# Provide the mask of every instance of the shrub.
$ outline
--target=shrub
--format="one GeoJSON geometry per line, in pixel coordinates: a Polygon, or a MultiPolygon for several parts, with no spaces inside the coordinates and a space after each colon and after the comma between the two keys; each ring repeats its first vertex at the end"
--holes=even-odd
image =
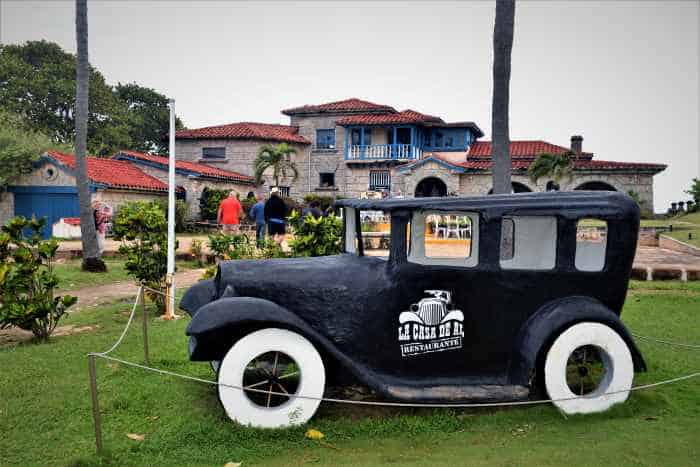
{"type": "Polygon", "coordinates": [[[294,238],[289,242],[293,256],[324,256],[337,254],[341,252],[342,225],[341,219],[332,214],[325,217],[316,218],[308,215],[304,218],[297,212],[293,212],[289,219],[290,224],[294,229],[294,238]]]}
{"type": "Polygon", "coordinates": [[[324,212],[336,202],[336,198],[332,196],[325,196],[319,195],[312,193],[308,193],[310,194],[305,195],[303,199],[305,204],[308,205],[314,201],[317,201],[322,212],[324,212]]]}
{"type": "Polygon", "coordinates": [[[285,258],[290,256],[282,249],[281,245],[274,241],[267,238],[265,242],[262,246],[258,251],[257,258],[262,259],[285,258]]]}
{"type": "MultiPolygon", "coordinates": [[[[138,284],[164,292],[167,269],[167,223],[165,213],[157,202],[130,202],[121,206],[114,221],[114,238],[123,241],[118,253],[126,256],[125,268],[129,274],[133,276],[138,284]]],[[[160,311],[165,311],[165,296],[159,293],[150,292],[146,294],[155,303],[160,311]]]]}
{"type": "Polygon", "coordinates": [[[190,246],[190,252],[195,259],[200,268],[203,264],[203,241],[196,239],[192,239],[190,246]]]}
{"type": "Polygon", "coordinates": [[[202,192],[200,199],[200,215],[202,220],[215,221],[217,220],[217,214],[218,208],[222,200],[227,197],[231,190],[218,190],[205,187],[202,192]]]}
{"type": "Polygon", "coordinates": [[[229,235],[222,233],[218,233],[210,235],[208,244],[209,248],[219,260],[236,259],[248,259],[253,257],[254,251],[254,246],[245,234],[233,235],[229,235]]]}
{"type": "Polygon", "coordinates": [[[54,290],[59,281],[53,272],[53,260],[58,247],[57,240],[41,240],[41,230],[46,222],[46,218],[29,220],[18,215],[1,228],[0,239],[0,328],[14,326],[30,331],[41,341],[47,340],[68,308],[77,302],[77,298],[69,295],[54,296],[54,290]],[[29,236],[24,233],[30,231],[29,236]]]}
{"type": "MultiPolygon", "coordinates": [[[[176,200],[175,209],[175,231],[179,233],[186,231],[186,221],[188,210],[186,202],[182,200],[176,200]]],[[[156,201],[156,202],[165,214],[167,223],[168,202],[167,199],[160,199],[156,201]]]]}

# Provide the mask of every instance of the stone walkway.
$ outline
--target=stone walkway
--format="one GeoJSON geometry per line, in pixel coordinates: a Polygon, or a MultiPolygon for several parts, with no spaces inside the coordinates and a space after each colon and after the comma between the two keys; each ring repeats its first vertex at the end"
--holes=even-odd
{"type": "Polygon", "coordinates": [[[656,268],[672,268],[695,269],[700,270],[700,256],[695,256],[657,247],[646,247],[640,246],[637,250],[634,262],[634,268],[645,268],[649,267],[656,268]]]}

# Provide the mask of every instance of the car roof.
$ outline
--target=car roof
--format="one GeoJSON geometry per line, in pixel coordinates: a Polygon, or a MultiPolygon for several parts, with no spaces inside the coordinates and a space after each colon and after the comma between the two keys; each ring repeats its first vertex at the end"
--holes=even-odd
{"type": "Polygon", "coordinates": [[[476,211],[492,216],[515,214],[559,215],[565,217],[577,218],[582,216],[633,219],[639,217],[639,208],[633,200],[622,193],[609,191],[572,191],[564,192],[519,193],[500,195],[487,195],[467,197],[440,197],[373,199],[345,199],[336,201],[336,206],[367,210],[399,211],[404,210],[467,211],[476,211]]]}

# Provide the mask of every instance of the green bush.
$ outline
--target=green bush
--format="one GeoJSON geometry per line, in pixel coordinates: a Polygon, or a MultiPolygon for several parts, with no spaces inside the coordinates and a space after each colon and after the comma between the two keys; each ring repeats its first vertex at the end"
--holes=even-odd
{"type": "Polygon", "coordinates": [[[262,259],[285,258],[290,256],[282,249],[281,245],[273,240],[267,239],[266,240],[259,250],[257,254],[257,258],[262,259]]]}
{"type": "Polygon", "coordinates": [[[313,193],[309,193],[303,197],[304,202],[307,206],[314,201],[317,201],[320,205],[319,207],[323,213],[336,202],[336,197],[330,196],[326,196],[318,195],[313,193]]]}
{"type": "Polygon", "coordinates": [[[222,233],[209,235],[208,247],[219,260],[240,259],[248,259],[253,257],[254,253],[254,245],[245,234],[233,235],[229,235],[222,233]]]}
{"type": "Polygon", "coordinates": [[[218,190],[205,187],[202,192],[200,199],[200,215],[203,220],[212,221],[216,221],[218,208],[222,200],[227,197],[231,190],[218,190]]]}
{"type": "MultiPolygon", "coordinates": [[[[186,220],[188,211],[186,202],[183,200],[176,200],[175,209],[175,231],[179,233],[186,231],[186,220]]],[[[166,216],[166,223],[167,221],[168,203],[168,199],[160,199],[156,201],[156,202],[165,214],[166,216]]]]}
{"type": "MultiPolygon", "coordinates": [[[[165,213],[157,202],[130,202],[121,206],[114,221],[114,239],[123,241],[118,252],[126,257],[125,267],[128,273],[133,276],[138,284],[155,290],[164,291],[167,271],[167,223],[165,213]]],[[[165,311],[165,296],[159,293],[150,292],[146,294],[155,303],[160,311],[165,311]]]]}
{"type": "Polygon", "coordinates": [[[318,218],[308,215],[304,218],[295,210],[289,218],[289,222],[294,230],[294,238],[289,242],[293,256],[324,256],[337,254],[341,252],[342,225],[341,219],[332,214],[328,216],[318,218]]]}
{"type": "Polygon", "coordinates": [[[77,298],[72,296],[54,296],[54,290],[59,281],[53,271],[53,260],[59,244],[56,240],[42,240],[41,231],[46,221],[46,218],[29,220],[19,216],[10,220],[2,229],[0,236],[0,329],[14,326],[30,331],[41,341],[47,340],[68,308],[77,302],[77,298]]]}

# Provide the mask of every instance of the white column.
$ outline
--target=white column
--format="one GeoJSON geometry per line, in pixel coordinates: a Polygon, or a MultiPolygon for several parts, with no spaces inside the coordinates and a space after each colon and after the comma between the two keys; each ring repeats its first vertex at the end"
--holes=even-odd
{"type": "Polygon", "coordinates": [[[168,176],[168,227],[167,250],[166,300],[166,307],[164,319],[173,319],[175,316],[175,284],[174,280],[175,262],[175,189],[176,189],[175,180],[175,99],[169,99],[170,114],[169,135],[169,153],[168,176]]]}

